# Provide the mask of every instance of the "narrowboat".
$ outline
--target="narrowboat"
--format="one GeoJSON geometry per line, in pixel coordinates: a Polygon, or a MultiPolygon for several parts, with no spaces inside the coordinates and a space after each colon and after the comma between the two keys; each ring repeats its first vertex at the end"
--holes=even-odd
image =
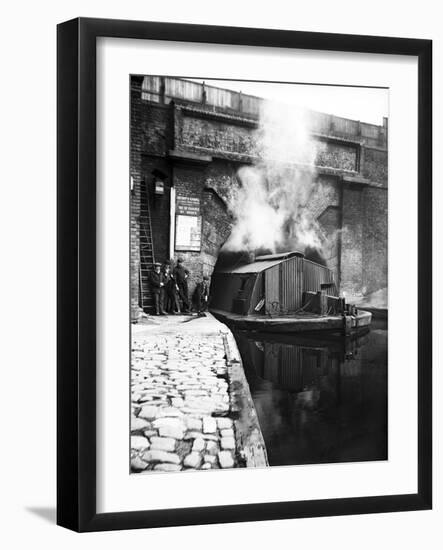
{"type": "Polygon", "coordinates": [[[211,284],[211,300],[210,311],[219,320],[240,330],[255,330],[267,332],[290,333],[326,331],[345,334],[368,330],[372,318],[372,314],[347,303],[339,294],[332,270],[308,259],[300,252],[293,251],[279,254],[256,256],[252,262],[242,265],[219,269],[213,272],[211,284]]]}

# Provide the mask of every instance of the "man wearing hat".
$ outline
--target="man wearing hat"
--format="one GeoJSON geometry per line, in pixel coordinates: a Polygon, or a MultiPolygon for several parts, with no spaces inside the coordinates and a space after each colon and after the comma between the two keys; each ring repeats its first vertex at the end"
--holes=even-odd
{"type": "Polygon", "coordinates": [[[152,292],[154,298],[155,312],[156,315],[165,315],[164,306],[164,276],[161,270],[161,263],[155,262],[153,272],[152,270],[150,274],[149,280],[152,292]]]}
{"type": "Polygon", "coordinates": [[[162,272],[164,277],[164,287],[165,291],[164,296],[164,302],[163,306],[167,313],[171,313],[173,314],[181,312],[179,300],[179,289],[171,271],[171,266],[169,262],[165,262],[162,268],[162,272]]]}
{"type": "Polygon", "coordinates": [[[179,289],[179,295],[183,303],[182,312],[189,312],[190,308],[188,292],[188,284],[187,280],[189,275],[189,271],[183,266],[183,259],[179,258],[173,272],[173,276],[176,282],[179,289]]]}
{"type": "Polygon", "coordinates": [[[209,288],[209,277],[203,275],[203,280],[199,282],[196,286],[193,296],[193,301],[195,310],[199,313],[206,311],[208,306],[209,288]]]}

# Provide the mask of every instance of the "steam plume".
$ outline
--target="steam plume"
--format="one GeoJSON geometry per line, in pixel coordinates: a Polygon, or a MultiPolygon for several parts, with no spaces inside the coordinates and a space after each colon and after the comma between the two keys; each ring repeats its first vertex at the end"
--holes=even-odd
{"type": "Polygon", "coordinates": [[[256,153],[258,160],[254,166],[241,168],[237,173],[240,185],[234,193],[228,206],[234,218],[234,225],[230,237],[224,246],[224,250],[232,251],[266,249],[272,251],[296,249],[304,252],[306,247],[321,249],[323,244],[322,231],[307,206],[316,188],[315,177],[315,160],[317,153],[315,142],[311,135],[310,113],[306,110],[269,101],[264,101],[262,109],[256,143],[256,153]]]}

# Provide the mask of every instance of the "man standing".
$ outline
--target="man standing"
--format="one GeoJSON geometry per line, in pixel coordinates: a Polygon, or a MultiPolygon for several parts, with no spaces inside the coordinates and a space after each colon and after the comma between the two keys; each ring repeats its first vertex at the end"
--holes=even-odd
{"type": "Polygon", "coordinates": [[[164,307],[167,313],[180,313],[180,305],[178,295],[179,290],[176,282],[171,272],[170,265],[168,262],[164,264],[163,269],[164,278],[165,298],[164,307]]]}
{"type": "Polygon", "coordinates": [[[164,276],[161,270],[161,264],[157,262],[154,265],[154,270],[150,274],[149,280],[152,292],[154,298],[155,312],[156,315],[165,315],[164,306],[164,276]]]}
{"type": "Polygon", "coordinates": [[[187,279],[189,275],[189,271],[183,267],[183,259],[179,258],[173,272],[173,276],[176,282],[179,289],[179,295],[183,303],[182,312],[189,312],[190,307],[188,293],[188,284],[187,279]]]}
{"type": "Polygon", "coordinates": [[[203,275],[203,280],[197,284],[193,296],[193,300],[195,309],[197,313],[201,313],[207,310],[208,306],[209,288],[209,277],[203,275]]]}

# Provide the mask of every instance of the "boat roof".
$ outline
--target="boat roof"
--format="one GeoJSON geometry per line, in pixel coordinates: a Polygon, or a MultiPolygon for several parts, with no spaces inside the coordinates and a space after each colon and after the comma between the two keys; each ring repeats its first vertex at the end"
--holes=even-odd
{"type": "Polygon", "coordinates": [[[262,255],[258,256],[255,258],[255,262],[272,260],[281,259],[285,259],[296,256],[303,257],[304,257],[304,254],[298,251],[290,251],[288,252],[281,253],[266,255],[262,255]]]}
{"type": "Polygon", "coordinates": [[[258,273],[270,268],[283,262],[292,257],[296,256],[303,257],[304,255],[299,252],[291,251],[293,252],[289,252],[271,255],[265,255],[256,257],[254,262],[236,267],[230,267],[216,271],[217,273],[234,274],[245,274],[258,273]]]}

